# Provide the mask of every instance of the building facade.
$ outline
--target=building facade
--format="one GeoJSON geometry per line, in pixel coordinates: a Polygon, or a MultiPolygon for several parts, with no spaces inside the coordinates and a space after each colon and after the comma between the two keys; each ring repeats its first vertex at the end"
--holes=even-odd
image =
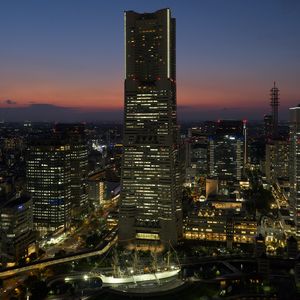
{"type": "Polygon", "coordinates": [[[36,140],[32,142],[29,148],[27,160],[26,174],[27,180],[27,190],[32,195],[33,205],[33,213],[35,226],[41,235],[57,230],[60,226],[66,230],[69,227],[71,219],[71,173],[70,148],[69,144],[57,139],[46,138],[44,139],[36,140]]]}
{"type": "Polygon", "coordinates": [[[229,181],[228,182],[241,180],[244,168],[246,143],[245,138],[245,124],[243,121],[233,120],[219,120],[216,129],[216,133],[210,137],[209,142],[210,160],[209,167],[210,177],[217,177],[221,180],[229,181]]]}
{"type": "Polygon", "coordinates": [[[183,235],[186,240],[199,240],[211,242],[225,242],[233,244],[253,244],[255,240],[255,236],[257,235],[257,221],[254,219],[241,214],[234,214],[227,210],[212,208],[208,209],[203,209],[199,210],[198,214],[193,214],[184,218],[183,235]]]}
{"type": "Polygon", "coordinates": [[[267,181],[271,183],[275,183],[278,178],[288,178],[289,174],[289,142],[286,140],[276,138],[278,139],[273,139],[268,141],[266,145],[266,158],[265,169],[266,177],[267,181]]]}
{"type": "Polygon", "coordinates": [[[163,9],[152,13],[144,13],[140,14],[132,11],[127,11],[124,15],[125,37],[125,101],[124,150],[122,168],[122,185],[119,227],[119,241],[139,243],[176,243],[181,230],[181,208],[179,197],[181,188],[178,164],[178,141],[176,113],[175,27],[175,19],[171,17],[170,9],[163,9]]]}
{"type": "Polygon", "coordinates": [[[188,137],[185,142],[186,148],[186,152],[185,181],[185,185],[190,186],[191,188],[193,198],[196,200],[205,195],[205,181],[207,177],[209,168],[209,151],[208,134],[204,132],[203,128],[189,128],[188,137]]]}
{"type": "Polygon", "coordinates": [[[55,132],[58,137],[68,142],[70,146],[71,188],[71,201],[72,215],[76,216],[88,207],[88,189],[87,184],[88,162],[88,154],[86,138],[85,133],[85,128],[84,124],[56,124],[55,128],[55,132]]]}
{"type": "Polygon", "coordinates": [[[16,194],[0,206],[0,231],[1,239],[0,246],[1,244],[0,258],[1,262],[15,262],[28,254],[29,246],[35,243],[35,235],[33,225],[33,213],[32,200],[29,195],[16,195],[16,194]]]}
{"type": "Polygon", "coordinates": [[[293,208],[294,212],[295,223],[296,229],[296,238],[299,244],[300,240],[300,104],[299,106],[290,108],[290,163],[289,167],[290,177],[290,186],[291,190],[290,197],[290,203],[293,208]]]}

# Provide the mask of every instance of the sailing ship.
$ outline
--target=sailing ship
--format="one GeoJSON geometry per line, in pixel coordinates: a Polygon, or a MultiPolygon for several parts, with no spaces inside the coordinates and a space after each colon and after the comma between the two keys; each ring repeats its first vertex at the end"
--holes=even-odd
{"type": "Polygon", "coordinates": [[[165,265],[159,266],[157,260],[157,256],[156,252],[151,253],[152,259],[152,265],[150,268],[146,267],[144,268],[139,265],[139,259],[137,251],[135,251],[133,259],[132,267],[127,268],[127,269],[122,271],[119,264],[119,260],[115,254],[113,257],[113,274],[110,275],[100,274],[99,275],[103,283],[103,284],[112,285],[131,284],[135,284],[153,281],[159,282],[161,280],[165,280],[170,279],[174,277],[178,277],[178,275],[181,269],[179,264],[170,264],[170,257],[171,253],[168,250],[167,257],[167,261],[165,265]]]}

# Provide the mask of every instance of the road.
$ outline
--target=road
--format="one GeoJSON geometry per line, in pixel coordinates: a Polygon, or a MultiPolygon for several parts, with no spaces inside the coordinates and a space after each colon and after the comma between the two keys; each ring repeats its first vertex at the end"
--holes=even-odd
{"type": "Polygon", "coordinates": [[[53,245],[50,244],[45,241],[41,243],[44,247],[45,253],[38,260],[43,260],[54,257],[56,253],[62,250],[66,251],[68,253],[74,253],[80,251],[85,251],[89,249],[85,245],[85,241],[82,237],[90,235],[90,233],[96,230],[101,231],[105,230],[105,221],[109,213],[114,210],[119,200],[120,195],[118,194],[113,198],[105,205],[101,211],[95,211],[85,219],[85,222],[78,228],[70,233],[67,234],[62,238],[54,242],[53,245]],[[104,224],[95,226],[96,225],[92,223],[96,220],[102,220],[104,224]]]}
{"type": "Polygon", "coordinates": [[[45,267],[57,264],[64,263],[85,258],[104,254],[105,253],[117,242],[118,238],[114,231],[114,235],[110,241],[104,245],[102,249],[100,249],[88,251],[84,253],[79,254],[69,255],[67,257],[52,259],[45,261],[41,261],[28,265],[21,267],[14,268],[9,270],[5,270],[0,272],[0,278],[11,276],[18,274],[22,272],[29,271],[36,269],[45,268],[45,267]]]}

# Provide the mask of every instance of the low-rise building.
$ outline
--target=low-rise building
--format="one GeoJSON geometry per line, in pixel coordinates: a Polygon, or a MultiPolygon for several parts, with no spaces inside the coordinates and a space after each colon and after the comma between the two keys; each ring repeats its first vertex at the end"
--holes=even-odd
{"type": "Polygon", "coordinates": [[[253,244],[257,231],[257,222],[254,218],[248,217],[241,213],[236,213],[231,210],[215,209],[200,209],[198,213],[188,216],[184,219],[183,232],[184,238],[190,240],[196,240],[224,242],[229,242],[235,244],[244,243],[253,244]]]}

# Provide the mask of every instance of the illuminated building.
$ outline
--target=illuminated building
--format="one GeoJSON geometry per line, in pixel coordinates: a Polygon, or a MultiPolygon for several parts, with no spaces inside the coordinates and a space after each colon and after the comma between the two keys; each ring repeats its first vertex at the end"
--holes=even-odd
{"type": "Polygon", "coordinates": [[[27,255],[29,246],[35,242],[35,236],[33,228],[33,221],[32,200],[29,195],[23,195],[19,196],[15,194],[8,200],[0,204],[0,252],[0,262],[14,262],[27,255]]]}
{"type": "Polygon", "coordinates": [[[84,124],[55,124],[55,133],[62,139],[68,142],[70,146],[71,185],[71,196],[70,200],[73,214],[79,214],[83,208],[83,210],[87,208],[88,195],[86,178],[88,171],[88,156],[86,139],[85,134],[85,128],[84,124]]]}
{"type": "Polygon", "coordinates": [[[210,176],[218,178],[227,182],[233,182],[241,180],[243,174],[245,159],[245,148],[246,144],[245,137],[245,129],[246,123],[242,121],[230,120],[222,120],[218,121],[215,135],[209,137],[209,143],[210,158],[209,167],[210,176]]]}
{"type": "Polygon", "coordinates": [[[88,192],[89,198],[95,208],[98,208],[104,204],[104,189],[105,191],[104,183],[103,181],[93,180],[89,180],[88,182],[88,186],[89,194],[88,192]]]}
{"type": "Polygon", "coordinates": [[[170,9],[164,9],[151,13],[138,13],[128,10],[124,15],[125,39],[125,107],[124,137],[123,139],[124,149],[122,171],[122,184],[119,229],[119,240],[141,244],[158,244],[171,242],[176,243],[181,231],[181,211],[180,196],[181,188],[180,184],[178,152],[178,139],[176,113],[175,19],[171,17],[170,9]]]}
{"type": "Polygon", "coordinates": [[[105,186],[104,179],[99,178],[95,178],[95,176],[93,176],[89,178],[88,183],[88,191],[89,199],[94,207],[97,208],[98,208],[101,206],[103,206],[105,198],[105,186]]]}
{"type": "Polygon", "coordinates": [[[207,198],[211,195],[217,195],[218,193],[218,180],[215,178],[207,178],[206,181],[206,198],[207,198]]]}
{"type": "Polygon", "coordinates": [[[199,240],[213,242],[226,242],[230,241],[234,244],[253,244],[257,231],[257,222],[256,220],[239,213],[234,213],[230,210],[216,209],[208,208],[210,209],[200,209],[198,213],[188,216],[184,219],[183,232],[183,237],[188,240],[199,240]]]}
{"type": "Polygon", "coordinates": [[[203,128],[190,128],[186,142],[186,165],[185,170],[186,176],[185,183],[191,186],[192,195],[194,199],[198,200],[200,197],[205,195],[205,186],[206,178],[208,173],[209,161],[209,150],[208,135],[205,133],[203,128]]]}
{"type": "Polygon", "coordinates": [[[296,238],[299,244],[300,240],[300,104],[296,107],[290,108],[290,165],[289,169],[290,175],[290,185],[291,189],[290,198],[290,204],[292,205],[294,212],[295,223],[296,229],[296,238]]]}
{"type": "Polygon", "coordinates": [[[27,181],[27,190],[32,195],[33,205],[33,213],[35,226],[40,233],[42,235],[48,232],[52,232],[62,226],[65,230],[70,226],[71,210],[71,173],[70,150],[70,145],[61,140],[46,137],[42,139],[32,141],[28,152],[26,173],[27,181]]]}
{"type": "Polygon", "coordinates": [[[198,174],[198,176],[206,176],[208,173],[208,162],[209,158],[208,145],[208,135],[202,132],[202,129],[194,128],[190,128],[189,131],[188,137],[189,141],[188,146],[188,166],[189,166],[194,170],[195,170],[194,174],[198,174]]]}
{"type": "Polygon", "coordinates": [[[113,171],[109,169],[105,169],[93,174],[88,177],[88,191],[89,199],[91,203],[95,208],[104,207],[111,205],[116,200],[116,196],[120,194],[120,183],[119,179],[113,171]]]}
{"type": "Polygon", "coordinates": [[[118,212],[114,211],[115,212],[111,212],[107,215],[106,222],[108,230],[111,230],[117,227],[118,226],[118,222],[119,216],[118,212]]]}
{"type": "Polygon", "coordinates": [[[279,178],[288,178],[289,174],[289,141],[280,139],[276,138],[278,139],[273,139],[268,141],[266,145],[266,158],[265,169],[266,177],[268,182],[273,183],[279,178]]]}

